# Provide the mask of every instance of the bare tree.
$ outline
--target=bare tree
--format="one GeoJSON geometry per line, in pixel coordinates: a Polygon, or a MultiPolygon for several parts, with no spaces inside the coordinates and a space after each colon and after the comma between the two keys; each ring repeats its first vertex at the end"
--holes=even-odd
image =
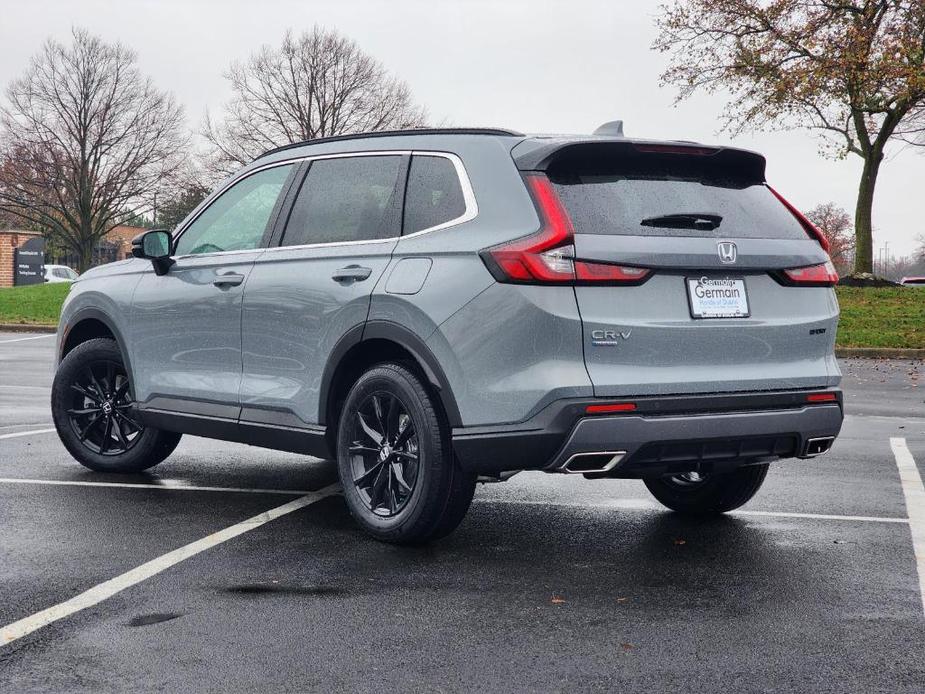
{"type": "Polygon", "coordinates": [[[243,63],[235,63],[226,77],[230,80],[235,97],[227,104],[224,122],[214,123],[207,115],[202,134],[213,146],[211,166],[219,173],[228,173],[270,148],[315,138],[360,132],[419,127],[427,121],[426,111],[414,104],[408,85],[388,73],[381,63],[361,50],[354,41],[334,31],[316,27],[296,38],[288,32],[279,48],[264,47],[243,63]]]}
{"type": "Polygon", "coordinates": [[[679,85],[681,99],[701,89],[711,93],[722,90],[730,93],[725,125],[734,131],[773,126],[804,126],[828,136],[834,156],[858,155],[863,161],[855,213],[856,251],[854,272],[872,272],[872,208],[877,178],[888,146],[893,140],[924,145],[925,123],[925,2],[921,0],[677,0],[662,9],[655,48],[673,55],[662,82],[679,85]]]}
{"type": "Polygon", "coordinates": [[[918,234],[915,238],[918,245],[917,249],[914,252],[914,257],[917,263],[923,267],[925,271],[925,234],[918,234]]]}
{"type": "Polygon", "coordinates": [[[150,197],[179,166],[189,136],[183,130],[183,112],[170,95],[160,91],[137,70],[135,53],[120,44],[108,44],[83,30],[75,29],[69,47],[49,39],[23,74],[6,88],[7,103],[0,106],[0,209],[47,231],[59,244],[77,253],[81,272],[90,265],[94,246],[110,229],[148,205],[150,197]]]}
{"type": "Polygon", "coordinates": [[[855,237],[851,215],[844,209],[832,202],[817,205],[806,213],[807,218],[819,228],[829,243],[830,249],[829,253],[833,263],[840,275],[846,274],[850,269],[853,258],[855,246],[855,237]]]}

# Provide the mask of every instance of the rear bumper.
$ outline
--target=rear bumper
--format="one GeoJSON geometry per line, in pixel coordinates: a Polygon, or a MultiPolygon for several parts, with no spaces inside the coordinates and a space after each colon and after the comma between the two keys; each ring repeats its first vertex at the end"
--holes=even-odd
{"type": "Polygon", "coordinates": [[[463,467],[478,474],[495,474],[503,471],[533,469],[557,472],[577,453],[620,452],[623,456],[600,476],[637,477],[694,469],[709,470],[745,463],[812,455],[806,448],[811,440],[837,437],[843,419],[841,391],[834,389],[810,391],[835,393],[835,401],[807,404],[805,391],[633,399],[637,410],[625,414],[601,416],[585,416],[586,406],[601,402],[583,399],[554,402],[527,422],[517,425],[453,429],[454,449],[463,467]]]}

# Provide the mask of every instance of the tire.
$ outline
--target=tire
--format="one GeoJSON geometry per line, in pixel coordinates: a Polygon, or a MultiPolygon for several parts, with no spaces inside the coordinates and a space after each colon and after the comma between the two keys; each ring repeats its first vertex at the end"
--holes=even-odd
{"type": "Polygon", "coordinates": [[[444,416],[420,378],[410,369],[398,363],[385,363],[371,368],[358,379],[348,394],[338,422],[337,457],[339,475],[349,510],[360,526],[376,539],[397,544],[419,544],[445,536],[454,530],[464,518],[474,494],[476,476],[463,472],[452,452],[448,426],[444,416]]]}
{"type": "Polygon", "coordinates": [[[53,420],[60,439],[70,454],[82,465],[97,472],[136,473],[159,464],[171,454],[181,440],[181,434],[146,428],[138,423],[132,410],[134,393],[118,346],[113,339],[97,338],[81,343],[68,353],[59,365],[53,381],[51,401],[53,420]]]}
{"type": "Polygon", "coordinates": [[[699,479],[690,479],[693,473],[649,478],[643,480],[648,489],[658,501],[667,507],[681,513],[693,515],[716,515],[736,509],[750,500],[758,491],[765,479],[770,464],[760,464],[746,465],[727,473],[698,475],[699,479]]]}

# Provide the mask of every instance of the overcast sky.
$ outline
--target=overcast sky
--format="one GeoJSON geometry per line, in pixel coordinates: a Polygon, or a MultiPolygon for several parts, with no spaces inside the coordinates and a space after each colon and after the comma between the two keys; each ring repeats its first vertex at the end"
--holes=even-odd
{"type": "MultiPolygon", "coordinates": [[[[718,129],[723,100],[702,96],[674,105],[675,90],[657,85],[666,58],[650,50],[659,0],[600,0],[596,2],[525,0],[491,2],[455,0],[326,1],[310,0],[0,0],[0,83],[4,85],[22,72],[48,35],[67,41],[72,25],[82,26],[110,41],[119,40],[137,49],[141,69],[184,104],[191,128],[198,128],[206,111],[218,116],[230,93],[223,75],[232,61],[246,57],[263,44],[277,45],[288,27],[300,32],[316,23],[342,31],[409,84],[418,101],[427,106],[433,119],[454,125],[501,126],[529,132],[589,132],[603,122],[621,117],[629,135],[733,144],[761,151],[768,159],[768,180],[802,210],[832,200],[853,212],[860,162],[857,156],[837,162],[821,157],[814,136],[798,131],[753,134],[733,139],[718,129]]],[[[875,257],[888,241],[891,255],[911,252],[915,236],[925,232],[925,153],[896,148],[881,172],[874,209],[875,257]]]]}

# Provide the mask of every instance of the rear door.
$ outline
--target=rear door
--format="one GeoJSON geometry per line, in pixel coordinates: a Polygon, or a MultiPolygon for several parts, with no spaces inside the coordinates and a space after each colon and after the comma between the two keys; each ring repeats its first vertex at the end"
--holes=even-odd
{"type": "Polygon", "coordinates": [[[330,353],[346,334],[358,333],[367,319],[372,291],[389,262],[401,228],[401,210],[408,156],[400,153],[377,153],[320,158],[309,163],[302,182],[294,187],[294,198],[279,241],[255,262],[244,297],[243,330],[244,377],[241,394],[241,422],[297,428],[320,422],[318,402],[323,373],[330,353]]]}
{"type": "Polygon", "coordinates": [[[597,396],[610,396],[762,390],[817,387],[837,383],[833,352],[838,309],[833,290],[821,285],[799,286],[783,270],[819,265],[829,259],[818,242],[763,182],[763,159],[748,152],[653,145],[569,156],[551,165],[547,173],[575,228],[575,259],[649,269],[648,275],[636,286],[575,286],[583,326],[586,363],[597,396]]]}

